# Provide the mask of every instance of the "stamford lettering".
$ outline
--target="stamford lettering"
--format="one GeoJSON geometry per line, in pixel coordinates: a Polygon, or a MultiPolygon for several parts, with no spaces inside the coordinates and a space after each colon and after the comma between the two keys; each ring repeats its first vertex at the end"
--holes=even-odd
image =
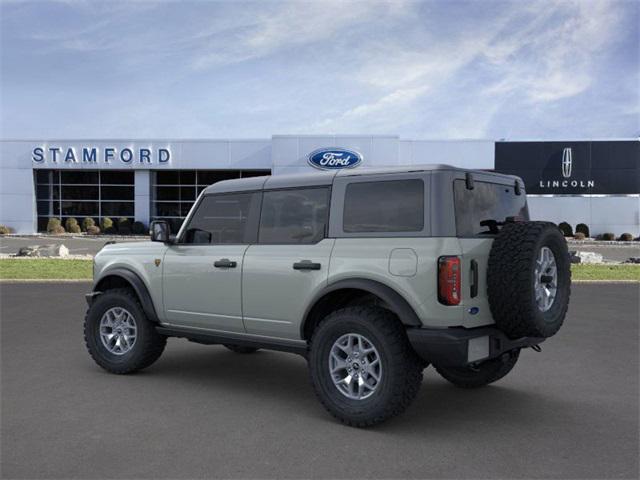
{"type": "Polygon", "coordinates": [[[147,148],[134,149],[129,147],[120,149],[113,147],[106,147],[102,149],[95,147],[84,147],[80,148],[72,147],[66,147],[48,146],[46,147],[37,147],[32,150],[32,161],[39,164],[46,163],[60,164],[61,163],[90,163],[94,164],[98,163],[113,164],[121,163],[129,165],[134,164],[168,164],[171,160],[171,153],[170,149],[164,148],[155,149],[147,148]]]}

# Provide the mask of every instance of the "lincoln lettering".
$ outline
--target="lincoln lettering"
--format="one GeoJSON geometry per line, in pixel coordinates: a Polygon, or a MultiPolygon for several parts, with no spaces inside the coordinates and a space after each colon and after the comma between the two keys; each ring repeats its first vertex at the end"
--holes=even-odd
{"type": "Polygon", "coordinates": [[[596,185],[594,180],[549,180],[545,181],[540,179],[539,184],[540,188],[578,188],[592,188],[596,185]]]}
{"type": "Polygon", "coordinates": [[[60,163],[95,164],[99,162],[109,164],[118,162],[124,164],[154,164],[152,163],[164,164],[169,163],[171,159],[171,150],[164,148],[160,148],[155,150],[150,148],[126,148],[118,149],[114,147],[107,147],[103,149],[95,147],[84,147],[80,148],[72,147],[37,147],[32,150],[32,161],[38,163],[60,163]]]}

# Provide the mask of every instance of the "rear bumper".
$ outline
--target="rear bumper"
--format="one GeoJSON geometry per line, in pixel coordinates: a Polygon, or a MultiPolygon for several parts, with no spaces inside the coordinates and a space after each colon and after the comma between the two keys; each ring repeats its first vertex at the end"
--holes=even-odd
{"type": "Polygon", "coordinates": [[[435,365],[446,367],[460,367],[494,358],[514,349],[537,345],[543,342],[545,338],[527,337],[516,339],[510,339],[501,331],[494,327],[481,327],[468,329],[460,327],[439,329],[423,328],[410,328],[406,330],[410,342],[417,354],[423,359],[435,365]]]}

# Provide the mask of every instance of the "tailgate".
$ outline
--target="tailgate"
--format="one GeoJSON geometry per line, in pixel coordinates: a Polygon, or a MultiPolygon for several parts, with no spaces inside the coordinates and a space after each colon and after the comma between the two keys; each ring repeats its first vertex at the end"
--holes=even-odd
{"type": "Polygon", "coordinates": [[[494,323],[489,306],[487,295],[487,269],[489,253],[493,242],[493,238],[459,238],[462,254],[462,267],[461,287],[462,291],[461,304],[464,308],[463,326],[470,328],[494,323]]]}

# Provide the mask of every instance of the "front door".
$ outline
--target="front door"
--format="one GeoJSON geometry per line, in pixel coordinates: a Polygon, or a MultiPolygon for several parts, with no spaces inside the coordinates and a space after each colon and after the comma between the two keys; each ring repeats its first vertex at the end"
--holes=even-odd
{"type": "Polygon", "coordinates": [[[258,243],[250,246],[246,251],[243,268],[243,318],[248,333],[273,337],[299,339],[300,325],[305,309],[315,294],[327,284],[331,251],[335,240],[326,238],[328,215],[329,187],[306,188],[265,191],[263,197],[258,243]]]}
{"type": "Polygon", "coordinates": [[[164,258],[163,281],[164,305],[166,322],[173,325],[231,332],[245,332],[242,319],[241,282],[244,255],[250,243],[255,242],[260,199],[260,193],[247,193],[219,194],[205,196],[200,200],[176,244],[169,247],[164,258]]]}

